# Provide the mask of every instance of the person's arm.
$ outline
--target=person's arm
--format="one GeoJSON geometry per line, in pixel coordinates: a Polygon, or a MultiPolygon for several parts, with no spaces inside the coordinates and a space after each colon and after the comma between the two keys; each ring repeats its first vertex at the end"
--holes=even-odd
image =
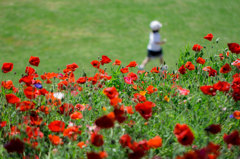
{"type": "Polygon", "coordinates": [[[165,44],[167,40],[165,38],[164,40],[159,42],[155,42],[156,44],[161,45],[165,44]]]}

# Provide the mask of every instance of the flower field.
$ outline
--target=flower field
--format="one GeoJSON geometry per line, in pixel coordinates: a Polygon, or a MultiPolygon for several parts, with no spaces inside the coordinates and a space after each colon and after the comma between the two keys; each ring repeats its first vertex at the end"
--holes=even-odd
{"type": "MultiPolygon", "coordinates": [[[[104,55],[89,62],[89,66],[95,71],[95,75],[91,77],[85,73],[79,74],[74,74],[76,69],[80,69],[77,63],[67,64],[65,69],[54,72],[46,72],[41,75],[37,73],[38,67],[41,63],[39,57],[31,56],[26,63],[26,69],[22,71],[22,76],[18,78],[19,83],[14,85],[11,79],[1,80],[0,105],[1,114],[0,119],[0,155],[4,158],[77,158],[100,159],[106,158],[155,159],[163,158],[194,159],[237,158],[240,154],[240,137],[239,130],[240,109],[238,101],[240,100],[240,60],[237,56],[240,52],[240,45],[236,43],[228,43],[221,47],[211,33],[204,37],[205,41],[201,44],[196,44],[182,52],[176,66],[176,71],[169,72],[163,67],[155,67],[148,71],[138,71],[138,65],[134,60],[125,66],[121,64],[121,61],[104,55]],[[105,65],[111,65],[107,70],[105,65]]],[[[7,79],[8,75],[14,74],[15,64],[6,62],[2,66],[1,78],[7,79]]]]}

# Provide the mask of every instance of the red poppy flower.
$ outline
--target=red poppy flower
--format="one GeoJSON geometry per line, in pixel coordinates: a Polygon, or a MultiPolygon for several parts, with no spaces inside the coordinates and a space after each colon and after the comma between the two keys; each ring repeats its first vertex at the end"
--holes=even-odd
{"type": "Polygon", "coordinates": [[[99,147],[103,145],[104,144],[103,137],[103,136],[94,132],[91,134],[91,143],[95,146],[99,147]]]}
{"type": "Polygon", "coordinates": [[[240,89],[240,77],[237,77],[233,79],[232,84],[232,89],[236,90],[239,89],[240,89]]]}
{"type": "Polygon", "coordinates": [[[31,75],[35,76],[35,69],[29,66],[27,66],[25,70],[25,72],[28,76],[32,76],[31,75]]]}
{"type": "Polygon", "coordinates": [[[236,110],[237,111],[234,111],[233,115],[235,119],[239,119],[238,120],[240,119],[240,111],[236,110]]]}
{"type": "Polygon", "coordinates": [[[43,89],[39,89],[39,94],[44,96],[49,93],[45,88],[41,88],[43,89]]]}
{"type": "Polygon", "coordinates": [[[198,63],[203,65],[204,63],[205,65],[205,59],[201,58],[203,57],[197,57],[199,58],[195,61],[198,63]]]}
{"type": "Polygon", "coordinates": [[[138,103],[135,107],[135,110],[140,113],[140,114],[144,119],[148,120],[152,115],[152,107],[153,107],[150,103],[146,101],[147,102],[142,103],[138,103]]]}
{"type": "Polygon", "coordinates": [[[56,120],[52,122],[48,125],[48,128],[51,130],[49,131],[56,132],[63,132],[65,127],[65,123],[61,121],[57,120],[56,120]]]}
{"type": "Polygon", "coordinates": [[[229,135],[225,134],[224,134],[223,138],[225,143],[234,145],[238,145],[239,147],[240,143],[240,136],[238,131],[236,130],[234,131],[230,134],[229,135]]]}
{"type": "Polygon", "coordinates": [[[29,63],[34,66],[38,66],[40,62],[40,61],[39,57],[37,57],[31,56],[29,60],[29,63]]]}
{"type": "Polygon", "coordinates": [[[39,94],[38,90],[34,87],[28,86],[30,87],[25,88],[24,91],[25,96],[29,99],[35,99],[39,94]]]}
{"type": "Polygon", "coordinates": [[[160,72],[159,69],[160,71],[159,67],[153,67],[150,72],[153,73],[159,73],[160,72]]]}
{"type": "Polygon", "coordinates": [[[59,136],[53,135],[49,134],[51,135],[48,135],[49,140],[50,140],[53,145],[59,145],[63,144],[63,142],[61,138],[59,136]]]}
{"type": "Polygon", "coordinates": [[[75,63],[71,64],[69,64],[65,67],[68,69],[72,71],[73,72],[78,68],[80,67],[75,63]]]}
{"type": "Polygon", "coordinates": [[[194,139],[194,136],[192,132],[189,127],[185,124],[181,125],[180,124],[176,124],[175,128],[174,129],[174,133],[177,138],[179,143],[185,146],[187,146],[192,144],[194,139]]]}
{"type": "Polygon", "coordinates": [[[113,127],[114,125],[114,119],[112,118],[108,115],[105,115],[101,117],[96,120],[95,123],[97,126],[103,129],[107,129],[113,127]]]}
{"type": "Polygon", "coordinates": [[[112,60],[106,56],[104,55],[103,54],[101,61],[100,61],[102,65],[110,63],[112,60]]]}
{"type": "Polygon", "coordinates": [[[121,65],[121,61],[119,60],[117,58],[113,64],[114,65],[121,65]]]}
{"type": "Polygon", "coordinates": [[[178,71],[182,74],[186,74],[186,70],[183,64],[179,69],[178,71]]]}
{"type": "Polygon", "coordinates": [[[136,67],[138,64],[137,65],[136,61],[132,61],[125,67],[136,67]]]}
{"type": "Polygon", "coordinates": [[[126,68],[122,68],[119,70],[123,73],[128,73],[129,71],[128,67],[124,67],[126,68]]]}
{"type": "Polygon", "coordinates": [[[224,59],[224,58],[223,54],[219,54],[219,57],[221,61],[224,59]]]}
{"type": "Polygon", "coordinates": [[[24,102],[20,102],[16,104],[16,109],[21,111],[25,111],[29,110],[34,109],[35,105],[36,104],[30,101],[22,101],[24,102]]]}
{"type": "Polygon", "coordinates": [[[13,104],[15,104],[20,102],[20,97],[19,99],[16,95],[12,94],[6,94],[5,96],[8,103],[13,104]]]}
{"type": "Polygon", "coordinates": [[[125,109],[126,110],[128,114],[134,114],[134,112],[132,106],[126,106],[125,109]]]}
{"type": "Polygon", "coordinates": [[[236,43],[228,43],[228,47],[231,52],[234,53],[239,54],[240,52],[240,45],[236,43]]]}
{"type": "Polygon", "coordinates": [[[197,52],[201,51],[201,50],[203,47],[201,45],[197,44],[195,44],[192,49],[192,50],[197,52]]]}
{"type": "Polygon", "coordinates": [[[175,126],[174,130],[174,134],[177,135],[181,134],[182,132],[188,129],[191,129],[187,126],[189,125],[184,124],[180,124],[178,122],[175,126]]]}
{"type": "MultiPolygon", "coordinates": [[[[42,120],[42,116],[41,118],[36,111],[31,111],[30,116],[30,121],[31,125],[41,125],[43,118],[42,120]]],[[[45,113],[45,114],[49,114],[48,109],[48,107],[44,107],[46,108],[45,113]]]]}
{"type": "Polygon", "coordinates": [[[239,89],[235,89],[237,90],[233,90],[232,96],[235,101],[239,101],[240,99],[240,93],[239,89]]]}
{"type": "Polygon", "coordinates": [[[185,65],[185,67],[189,70],[194,70],[195,68],[195,67],[189,60],[185,65]]]}
{"type": "Polygon", "coordinates": [[[123,123],[127,118],[125,115],[124,109],[119,109],[115,108],[114,111],[115,118],[119,123],[123,123]]]}
{"type": "Polygon", "coordinates": [[[107,156],[106,152],[103,151],[98,153],[94,152],[87,152],[87,159],[102,159],[106,157],[107,157],[107,156]]]}
{"type": "Polygon", "coordinates": [[[59,113],[62,114],[67,115],[71,115],[74,111],[74,106],[72,104],[68,103],[66,103],[62,104],[59,108],[59,113]]]}
{"type": "Polygon", "coordinates": [[[100,62],[96,60],[93,60],[91,63],[93,67],[98,68],[98,70],[100,66],[100,62]]]}
{"type": "Polygon", "coordinates": [[[213,77],[217,75],[217,71],[213,69],[210,67],[208,73],[209,73],[209,77],[212,76],[213,77]]]}
{"type": "Polygon", "coordinates": [[[66,136],[70,139],[75,141],[76,139],[77,141],[77,137],[80,133],[81,135],[81,132],[77,126],[71,126],[67,128],[63,131],[63,136],[66,136]]]}
{"type": "Polygon", "coordinates": [[[2,128],[6,126],[7,125],[7,121],[1,121],[0,124],[0,128],[2,128]]]}
{"type": "Polygon", "coordinates": [[[228,73],[232,70],[232,69],[228,63],[227,63],[221,67],[220,72],[221,73],[225,73],[223,74],[228,73]]]}
{"type": "Polygon", "coordinates": [[[137,102],[137,101],[140,102],[145,102],[146,101],[146,97],[138,93],[135,93],[134,96],[134,101],[137,102]]]}
{"type": "Polygon", "coordinates": [[[4,147],[8,152],[9,153],[16,152],[22,154],[24,150],[24,144],[20,139],[16,138],[17,139],[11,139],[10,142],[9,142],[5,144],[4,143],[4,147]]]}
{"type": "Polygon", "coordinates": [[[13,82],[10,80],[6,80],[8,81],[2,81],[1,86],[6,89],[10,89],[14,87],[13,82]]]}
{"type": "Polygon", "coordinates": [[[2,71],[3,73],[7,73],[11,71],[12,71],[13,67],[13,63],[3,63],[2,67],[2,71]]]}
{"type": "Polygon", "coordinates": [[[87,77],[80,77],[76,82],[80,84],[82,84],[86,83],[87,79],[87,77]]]}
{"type": "Polygon", "coordinates": [[[29,138],[34,139],[43,138],[44,134],[41,132],[39,127],[33,127],[27,126],[26,129],[26,133],[29,138]]]}
{"type": "Polygon", "coordinates": [[[127,76],[128,77],[124,77],[124,82],[128,84],[134,84],[134,83],[131,77],[127,76]]]}
{"type": "Polygon", "coordinates": [[[221,125],[219,124],[213,124],[211,125],[206,128],[205,127],[205,131],[206,131],[212,134],[216,134],[220,132],[221,132],[221,125]]]}
{"type": "Polygon", "coordinates": [[[211,34],[208,34],[203,38],[208,40],[211,41],[212,41],[213,37],[213,34],[209,33],[211,34]]]}
{"type": "Polygon", "coordinates": [[[201,86],[200,89],[204,94],[214,96],[216,95],[216,88],[215,90],[213,86],[201,86]]]}
{"type": "Polygon", "coordinates": [[[146,140],[142,140],[144,141],[137,142],[133,142],[133,144],[129,145],[129,147],[133,152],[134,153],[129,153],[128,156],[129,159],[139,159],[143,157],[146,153],[147,150],[149,150],[149,147],[146,140]]]}
{"type": "Polygon", "coordinates": [[[115,87],[108,87],[110,88],[105,88],[103,91],[103,92],[109,99],[113,99],[117,97],[118,97],[118,93],[115,87]]]}
{"type": "Polygon", "coordinates": [[[223,81],[219,81],[219,82],[213,85],[213,88],[220,91],[224,92],[228,92],[230,88],[230,83],[223,81]]]}
{"type": "Polygon", "coordinates": [[[147,143],[150,148],[158,148],[162,146],[162,140],[160,136],[155,136],[155,137],[149,140],[148,141],[147,143]]]}
{"type": "Polygon", "coordinates": [[[157,91],[158,89],[151,85],[147,87],[147,91],[149,91],[146,93],[151,94],[157,91]]]}
{"type": "MultiPolygon", "coordinates": [[[[183,154],[185,155],[181,156],[177,156],[176,159],[198,159],[199,156],[198,155],[196,151],[191,150],[189,151],[183,154]]],[[[204,158],[207,158],[205,156],[205,152],[204,154],[204,158]]],[[[208,158],[206,159],[211,159],[209,158],[208,158]]]]}
{"type": "Polygon", "coordinates": [[[69,84],[69,82],[64,80],[64,81],[59,82],[58,85],[58,89],[61,90],[66,90],[68,88],[69,84]]]}
{"type": "Polygon", "coordinates": [[[78,119],[82,119],[83,117],[82,113],[80,112],[75,112],[70,115],[71,119],[75,120],[78,119]]]}
{"type": "Polygon", "coordinates": [[[34,76],[24,76],[19,80],[19,84],[20,83],[24,82],[27,86],[29,86],[34,82],[32,82],[34,78],[34,76]]]}
{"type": "Polygon", "coordinates": [[[127,147],[131,144],[131,140],[132,140],[130,136],[128,134],[124,134],[124,136],[123,134],[119,140],[119,144],[120,143],[122,147],[127,147]]]}
{"type": "Polygon", "coordinates": [[[131,73],[127,73],[129,74],[126,76],[131,77],[132,80],[134,81],[138,80],[138,78],[137,74],[136,74],[132,72],[129,72],[131,73]]]}

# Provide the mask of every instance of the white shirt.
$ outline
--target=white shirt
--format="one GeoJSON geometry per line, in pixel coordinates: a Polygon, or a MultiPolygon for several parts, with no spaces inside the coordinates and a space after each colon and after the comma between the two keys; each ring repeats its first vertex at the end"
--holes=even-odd
{"type": "Polygon", "coordinates": [[[154,32],[151,32],[149,38],[148,48],[147,46],[148,50],[154,51],[158,51],[162,49],[161,48],[159,44],[155,44],[158,42],[160,42],[161,38],[160,34],[158,32],[152,33],[154,32]]]}

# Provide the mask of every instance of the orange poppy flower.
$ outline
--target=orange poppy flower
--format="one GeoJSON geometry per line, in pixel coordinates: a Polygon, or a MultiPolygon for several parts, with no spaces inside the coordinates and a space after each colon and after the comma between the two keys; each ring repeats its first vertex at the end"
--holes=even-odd
{"type": "Polygon", "coordinates": [[[151,94],[157,91],[158,89],[151,85],[147,87],[147,91],[149,91],[146,93],[151,94]]]}
{"type": "Polygon", "coordinates": [[[189,70],[194,70],[195,68],[195,67],[189,60],[187,63],[186,61],[185,67],[189,70]]]}
{"type": "Polygon", "coordinates": [[[79,147],[82,149],[82,148],[87,146],[84,142],[80,142],[76,145],[79,147]]]}
{"type": "Polygon", "coordinates": [[[113,64],[114,65],[121,65],[121,61],[119,60],[117,58],[113,64]]]}
{"type": "Polygon", "coordinates": [[[125,67],[136,67],[138,64],[137,65],[136,61],[132,61],[125,67]]]}
{"type": "Polygon", "coordinates": [[[148,146],[151,148],[158,148],[162,146],[162,140],[160,136],[155,136],[155,137],[149,140],[148,141],[148,146]]]}
{"type": "Polygon", "coordinates": [[[237,111],[234,111],[233,115],[235,119],[240,119],[240,111],[236,110],[237,111]]]}
{"type": "Polygon", "coordinates": [[[10,89],[14,87],[13,82],[10,80],[6,80],[8,81],[2,81],[1,86],[2,84],[2,87],[6,89],[10,89]]]}
{"type": "Polygon", "coordinates": [[[83,117],[82,113],[80,112],[75,112],[70,115],[71,119],[75,120],[76,119],[82,119],[83,117]]]}
{"type": "Polygon", "coordinates": [[[65,129],[64,128],[63,135],[64,136],[66,136],[71,139],[75,141],[77,138],[78,134],[81,134],[81,132],[77,126],[71,126],[69,127],[65,129]]]}
{"type": "Polygon", "coordinates": [[[53,135],[49,134],[51,135],[48,135],[49,140],[50,140],[53,145],[59,145],[63,144],[63,142],[61,138],[59,136],[53,135]]]}

